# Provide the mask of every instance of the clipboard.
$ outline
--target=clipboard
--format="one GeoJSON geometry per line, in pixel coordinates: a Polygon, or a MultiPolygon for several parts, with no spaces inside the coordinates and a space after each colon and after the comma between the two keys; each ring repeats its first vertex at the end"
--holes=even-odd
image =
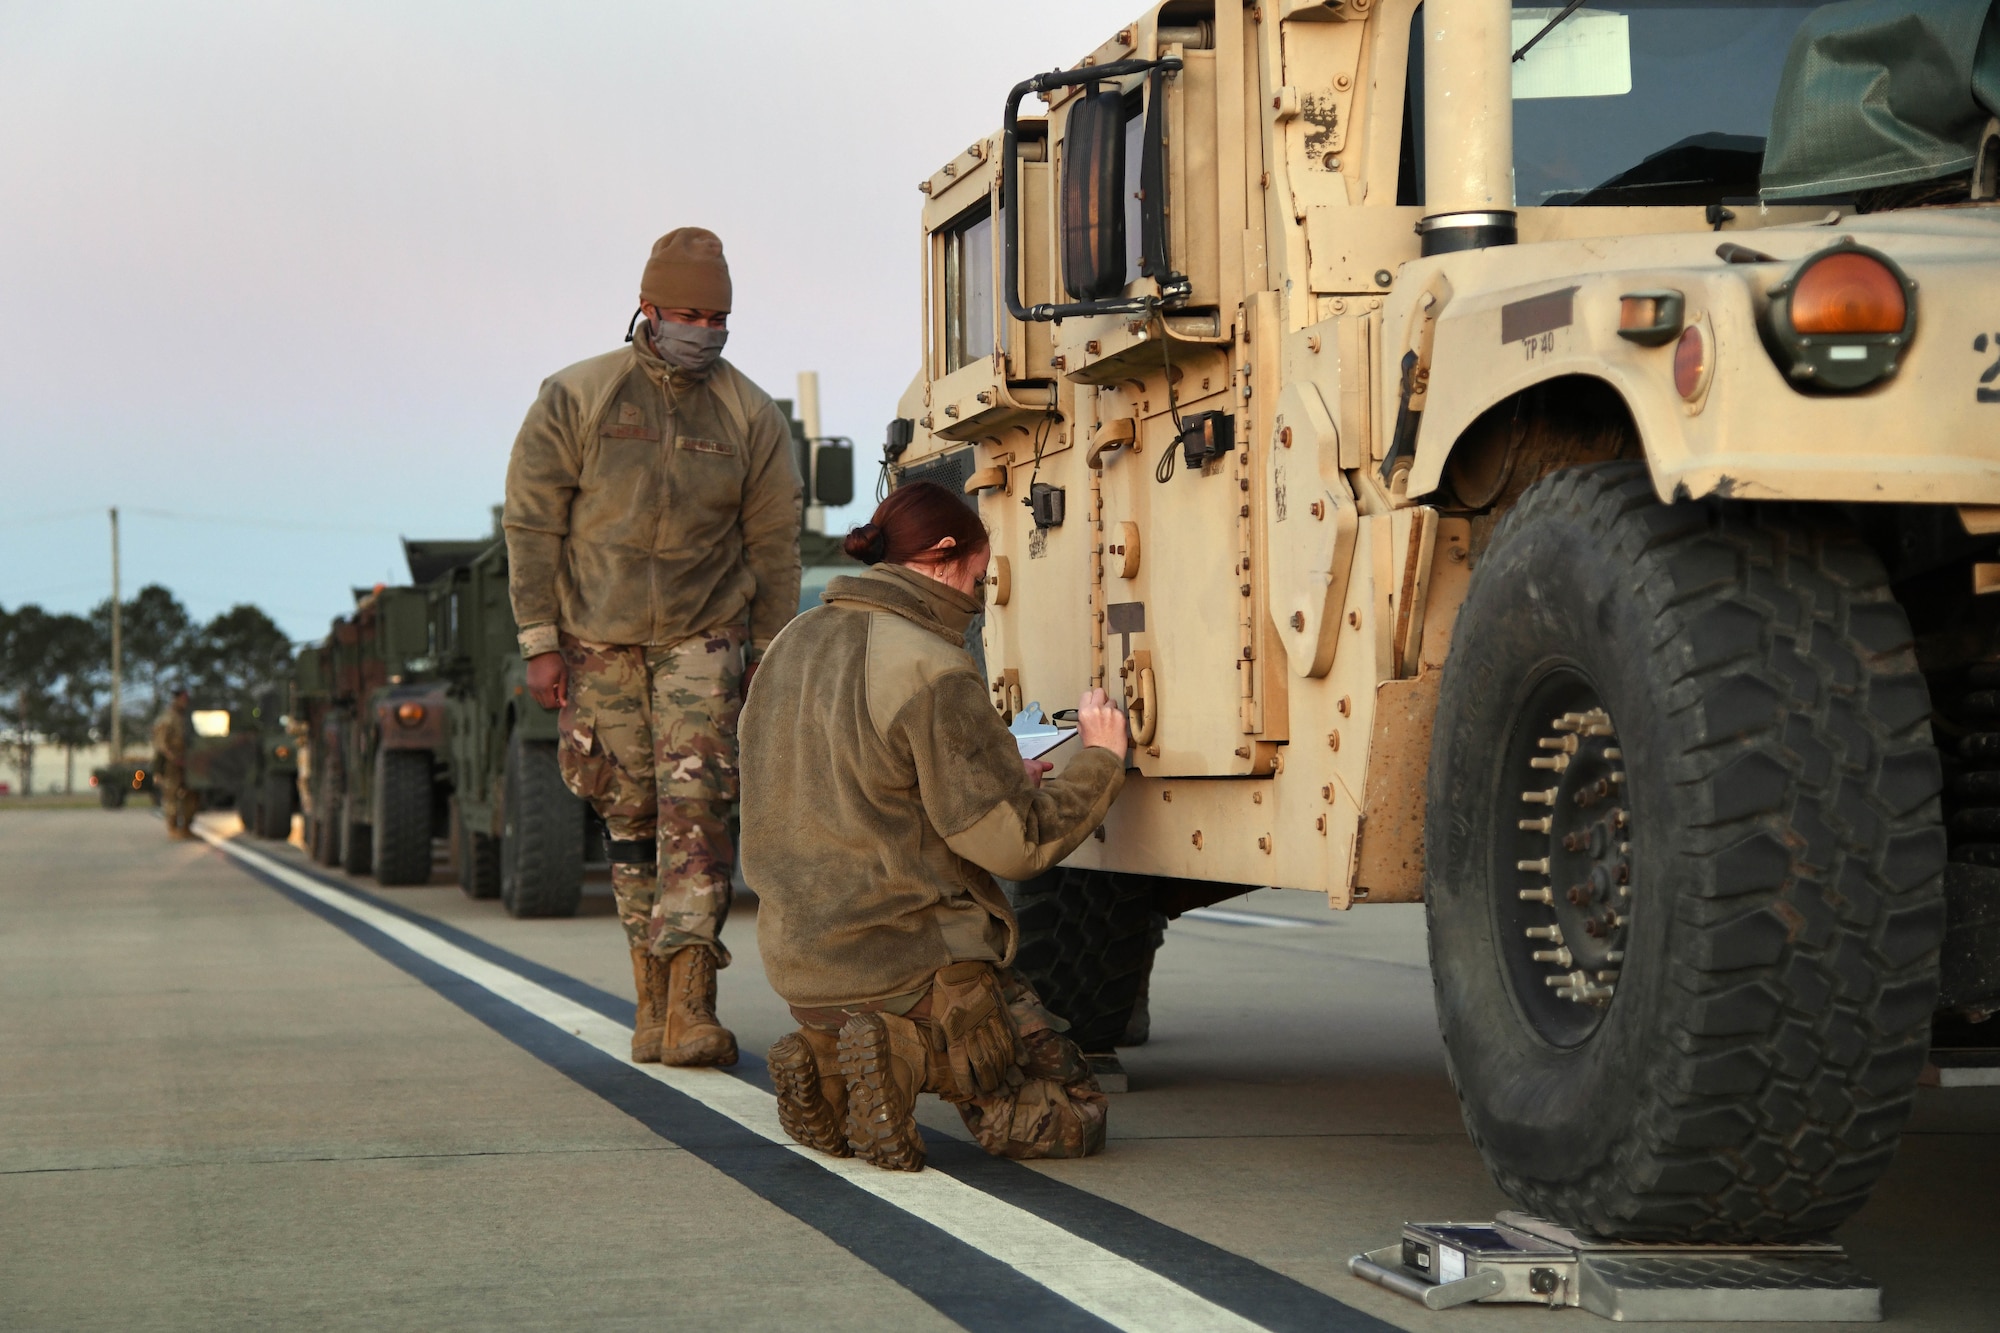
{"type": "Polygon", "coordinates": [[[1074,726],[1062,727],[1047,718],[1038,702],[1031,702],[1024,706],[1009,725],[1009,730],[1015,737],[1020,756],[1023,760],[1041,758],[1080,733],[1074,726]]]}

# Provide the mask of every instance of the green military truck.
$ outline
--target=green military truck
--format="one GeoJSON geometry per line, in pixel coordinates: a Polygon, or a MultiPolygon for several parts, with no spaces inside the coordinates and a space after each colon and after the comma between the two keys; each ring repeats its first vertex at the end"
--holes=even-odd
{"type": "Polygon", "coordinates": [[[445,690],[428,655],[428,598],[423,588],[380,586],[357,594],[355,612],[334,622],[313,663],[312,749],[309,841],[315,859],[357,875],[371,874],[384,886],[422,884],[430,878],[432,838],[440,823],[434,767],[445,742],[445,690]]]}
{"type": "Polygon", "coordinates": [[[447,691],[448,742],[440,772],[449,794],[446,820],[459,884],[472,898],[498,898],[514,917],[573,916],[579,907],[586,852],[585,806],[564,785],[557,758],[556,715],[529,697],[508,592],[506,547],[496,538],[429,585],[429,633],[439,675],[447,691]]]}
{"type": "Polygon", "coordinates": [[[289,729],[290,720],[276,691],[266,691],[247,712],[248,725],[257,740],[254,749],[247,747],[235,801],[246,834],[283,841],[291,836],[292,817],[299,808],[299,744],[289,729]]]}
{"type": "Polygon", "coordinates": [[[251,709],[195,706],[189,714],[189,731],[183,778],[184,786],[195,794],[199,811],[235,808],[258,764],[259,736],[251,709]]]}
{"type": "Polygon", "coordinates": [[[93,769],[90,778],[91,785],[96,789],[101,806],[106,809],[121,809],[132,794],[149,794],[156,805],[159,799],[150,761],[127,759],[93,769]]]}

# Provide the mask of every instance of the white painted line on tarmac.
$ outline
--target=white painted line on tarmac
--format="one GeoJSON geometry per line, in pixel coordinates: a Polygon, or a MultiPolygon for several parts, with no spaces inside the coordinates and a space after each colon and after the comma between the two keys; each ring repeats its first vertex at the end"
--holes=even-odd
{"type": "Polygon", "coordinates": [[[197,826],[196,834],[222,852],[367,925],[428,960],[451,971],[810,1162],[1003,1263],[1098,1318],[1132,1333],[1200,1333],[1261,1330],[1260,1326],[1153,1272],[1031,1213],[937,1171],[890,1172],[850,1159],[829,1158],[793,1142],[779,1126],[773,1095],[722,1072],[633,1063],[628,1059],[632,1030],[354,896],[333,889],[271,857],[197,826]]]}
{"type": "Polygon", "coordinates": [[[1230,910],[1210,907],[1189,910],[1181,914],[1183,919],[1188,918],[1231,925],[1276,928],[1315,928],[1329,923],[1270,914],[1230,910]]]}

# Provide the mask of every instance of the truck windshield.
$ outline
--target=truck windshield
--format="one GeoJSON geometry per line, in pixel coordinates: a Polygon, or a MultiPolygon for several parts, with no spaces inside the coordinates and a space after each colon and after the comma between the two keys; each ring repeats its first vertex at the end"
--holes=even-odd
{"type": "MultiPolygon", "coordinates": [[[[1778,85],[1793,37],[1810,12],[1831,0],[1602,0],[1577,9],[1513,65],[1516,193],[1519,206],[1608,205],[1699,205],[1755,197],[1778,85]]],[[[1405,203],[1422,203],[1422,42],[1413,40],[1405,166],[1412,172],[1402,192],[1405,203]]],[[[1519,50],[1563,10],[1559,4],[1514,7],[1512,48],[1519,50]]],[[[1413,39],[1421,33],[1422,9],[1413,24],[1413,39]]]]}

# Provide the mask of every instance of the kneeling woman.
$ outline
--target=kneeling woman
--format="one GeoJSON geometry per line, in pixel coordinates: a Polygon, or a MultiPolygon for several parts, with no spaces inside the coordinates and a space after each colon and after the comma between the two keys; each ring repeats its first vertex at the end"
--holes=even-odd
{"type": "Polygon", "coordinates": [[[743,870],[760,899],[758,938],[768,978],[802,1026],[770,1048],[770,1067],[783,1126],[799,1142],[835,1156],[857,1155],[887,1169],[920,1170],[924,1151],[912,1110],[917,1094],[932,1091],[951,1101],[987,1151],[1016,1158],[1088,1156],[1104,1146],[1106,1104],[1080,1053],[1027,985],[1010,972],[1019,927],[993,875],[1026,880],[1063,860],[1102,820],[1124,781],[1125,717],[1095,689],[1078,706],[1081,749],[1060,778],[1042,782],[1043,763],[1021,759],[964,644],[989,560],[987,532],[962,500],[931,482],[898,488],[845,544],[871,570],[829,582],[823,605],[791,622],[763,658],[741,720],[743,870]]]}

